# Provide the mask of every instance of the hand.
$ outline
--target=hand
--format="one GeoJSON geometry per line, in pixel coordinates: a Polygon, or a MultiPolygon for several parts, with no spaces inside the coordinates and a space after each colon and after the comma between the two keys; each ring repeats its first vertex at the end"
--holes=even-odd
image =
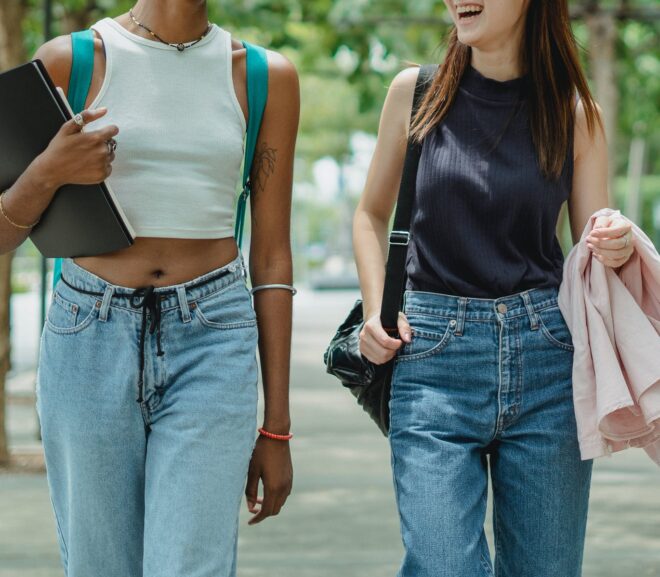
{"type": "Polygon", "coordinates": [[[405,343],[410,343],[412,339],[412,330],[404,314],[399,312],[398,325],[398,331],[401,339],[396,339],[389,336],[382,326],[379,314],[371,317],[364,325],[360,333],[360,343],[359,348],[363,356],[373,363],[379,365],[384,364],[391,360],[399,349],[405,343]]]}
{"type": "Polygon", "coordinates": [[[632,226],[630,222],[619,214],[610,216],[601,216],[596,219],[593,229],[586,239],[587,245],[597,259],[606,266],[616,268],[625,264],[634,252],[634,247],[632,235],[632,226]]]}
{"type": "Polygon", "coordinates": [[[246,491],[248,509],[254,516],[249,520],[249,525],[255,525],[268,517],[278,515],[291,492],[292,486],[293,473],[289,443],[260,436],[257,441],[249,467],[246,491]],[[258,488],[260,478],[263,484],[263,498],[258,497],[258,488]]]}
{"type": "MultiPolygon", "coordinates": [[[[39,176],[42,181],[51,183],[52,187],[56,189],[65,184],[95,184],[104,181],[112,172],[112,163],[115,158],[114,152],[110,152],[107,142],[120,132],[116,126],[110,125],[98,130],[85,132],[72,119],[64,123],[45,151],[40,155],[34,169],[39,171],[39,176]]],[[[81,113],[85,124],[90,123],[104,116],[107,112],[106,107],[93,110],[87,110],[81,113]]]]}

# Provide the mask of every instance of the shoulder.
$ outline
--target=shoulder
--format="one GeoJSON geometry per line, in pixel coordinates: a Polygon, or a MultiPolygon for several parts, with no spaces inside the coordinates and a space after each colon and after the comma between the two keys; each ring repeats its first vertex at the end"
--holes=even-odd
{"type": "Polygon", "coordinates": [[[34,59],[40,59],[44,65],[56,86],[60,86],[66,90],[69,80],[72,61],[72,52],[71,39],[70,35],[63,35],[55,38],[47,42],[40,46],[34,55],[34,59]]]}
{"type": "Polygon", "coordinates": [[[381,126],[390,125],[397,132],[405,135],[404,141],[407,140],[416,85],[420,70],[419,66],[413,66],[399,72],[393,80],[389,88],[382,114],[381,126]]]}
{"type": "Polygon", "coordinates": [[[293,63],[281,54],[271,50],[267,51],[269,77],[268,82],[268,109],[272,110],[276,109],[282,111],[298,109],[300,97],[300,90],[298,73],[293,63]]]}
{"type": "MultiPolygon", "coordinates": [[[[66,93],[68,88],[72,64],[73,55],[71,35],[63,35],[54,38],[40,46],[35,53],[33,58],[41,60],[56,86],[60,86],[66,93]]],[[[99,35],[95,33],[94,45],[96,57],[104,54],[103,43],[99,35]]]]}
{"type": "Polygon", "coordinates": [[[398,73],[393,80],[388,91],[388,98],[395,98],[402,99],[408,102],[412,103],[412,99],[421,68],[418,66],[414,66],[405,69],[398,73]]]}
{"type": "MultiPolygon", "coordinates": [[[[273,91],[293,93],[299,91],[299,79],[297,71],[292,62],[280,53],[272,50],[267,50],[268,69],[269,81],[269,92],[273,91]]],[[[232,45],[234,65],[244,79],[246,74],[246,49],[240,41],[232,38],[232,45]]]]}
{"type": "Polygon", "coordinates": [[[411,113],[416,85],[420,71],[420,66],[414,66],[399,72],[393,80],[389,88],[386,101],[386,107],[400,111],[403,115],[404,119],[407,125],[411,113]]]}
{"type": "Polygon", "coordinates": [[[298,91],[299,79],[297,71],[295,67],[291,61],[281,54],[271,50],[267,51],[269,74],[269,80],[273,88],[277,90],[292,91],[298,91]]]}

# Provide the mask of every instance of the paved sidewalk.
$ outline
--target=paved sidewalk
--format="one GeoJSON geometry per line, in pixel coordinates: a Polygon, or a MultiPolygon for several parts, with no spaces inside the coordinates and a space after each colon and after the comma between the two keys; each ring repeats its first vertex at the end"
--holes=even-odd
{"type": "MultiPolygon", "coordinates": [[[[297,297],[292,394],[294,425],[295,493],[280,517],[254,528],[246,526],[247,516],[242,519],[239,547],[239,577],[394,577],[402,552],[391,484],[387,443],[333,379],[322,372],[321,354],[338,321],[356,296],[350,293],[302,293],[297,297]]],[[[594,475],[584,577],[660,577],[660,470],[639,450],[598,461],[594,475]]],[[[53,519],[44,474],[0,474],[0,577],[61,577],[53,519]]],[[[12,380],[9,421],[13,444],[23,451],[39,451],[34,438],[35,421],[31,391],[34,375],[26,371],[12,380]]]]}

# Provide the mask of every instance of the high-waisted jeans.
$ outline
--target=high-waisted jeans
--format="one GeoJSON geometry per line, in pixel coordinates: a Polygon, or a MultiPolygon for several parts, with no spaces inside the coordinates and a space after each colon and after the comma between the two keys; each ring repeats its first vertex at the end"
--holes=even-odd
{"type": "Polygon", "coordinates": [[[570,334],[558,307],[556,289],[535,289],[494,300],[458,297],[420,292],[407,292],[404,310],[414,331],[412,343],[405,345],[396,359],[392,388],[390,437],[394,475],[405,553],[399,577],[579,577],[582,563],[592,462],[580,460],[572,398],[572,370],[573,348],[570,334]],[[489,465],[494,501],[495,564],[494,569],[484,531],[489,465]]]}
{"type": "Polygon", "coordinates": [[[240,258],[225,266],[181,285],[135,290],[109,284],[68,259],[63,262],[63,276],[55,288],[42,337],[38,371],[37,404],[42,430],[48,477],[66,575],[70,577],[234,577],[239,509],[255,438],[257,401],[256,320],[240,258]]]}

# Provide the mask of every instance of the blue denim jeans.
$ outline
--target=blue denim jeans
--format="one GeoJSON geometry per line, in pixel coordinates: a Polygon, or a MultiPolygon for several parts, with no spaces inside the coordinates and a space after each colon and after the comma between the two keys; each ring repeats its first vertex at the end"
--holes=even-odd
{"type": "Polygon", "coordinates": [[[41,424],[48,476],[65,573],[69,577],[233,577],[235,572],[238,513],[255,438],[257,401],[256,319],[244,278],[241,258],[225,266],[184,284],[139,291],[109,284],[67,259],[63,264],[63,277],[56,285],[42,336],[37,385],[37,407],[41,424]]]}
{"type": "Polygon", "coordinates": [[[556,289],[536,289],[493,300],[414,292],[406,293],[404,310],[414,331],[412,342],[403,347],[395,363],[392,388],[390,438],[394,476],[405,552],[399,577],[580,577],[582,561],[592,462],[580,460],[573,406],[571,381],[573,350],[570,334],[558,307],[556,289]],[[494,570],[484,531],[489,468],[494,500],[495,565],[494,570]]]}

